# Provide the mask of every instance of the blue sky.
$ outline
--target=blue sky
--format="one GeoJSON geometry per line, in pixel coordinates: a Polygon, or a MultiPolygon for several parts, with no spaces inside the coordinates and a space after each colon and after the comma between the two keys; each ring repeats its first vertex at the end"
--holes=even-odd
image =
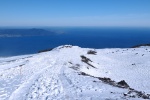
{"type": "Polygon", "coordinates": [[[0,26],[135,26],[150,27],[150,0],[0,0],[0,26]]]}

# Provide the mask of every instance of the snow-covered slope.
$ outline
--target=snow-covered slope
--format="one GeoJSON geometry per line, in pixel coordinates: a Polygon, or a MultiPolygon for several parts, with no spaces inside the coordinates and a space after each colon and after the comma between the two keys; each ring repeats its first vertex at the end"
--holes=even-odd
{"type": "Polygon", "coordinates": [[[32,55],[19,56],[7,58],[0,58],[0,100],[112,100],[129,99],[134,100],[149,99],[150,97],[150,48],[146,47],[140,48],[134,48],[122,49],[118,48],[114,49],[99,49],[81,48],[77,46],[71,46],[61,46],[56,48],[51,51],[32,55]]]}

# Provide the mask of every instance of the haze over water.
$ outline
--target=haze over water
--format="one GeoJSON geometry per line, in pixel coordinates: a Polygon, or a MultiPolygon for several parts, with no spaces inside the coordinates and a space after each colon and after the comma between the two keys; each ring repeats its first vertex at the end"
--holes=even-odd
{"type": "Polygon", "coordinates": [[[107,27],[49,27],[45,28],[42,28],[46,30],[51,30],[58,33],[54,34],[56,35],[48,36],[35,36],[11,37],[0,37],[0,56],[12,56],[17,55],[28,54],[37,53],[38,51],[56,47],[62,45],[70,44],[71,45],[76,45],[81,47],[90,48],[126,48],[134,46],[139,44],[143,44],[150,43],[150,28],[135,28],[107,27]]]}
{"type": "MultiPolygon", "coordinates": [[[[26,32],[20,31],[16,33],[13,30],[12,34],[9,30],[8,34],[3,35],[5,32],[0,35],[0,56],[11,56],[18,55],[35,53],[40,50],[57,47],[57,46],[66,44],[77,45],[82,47],[91,48],[125,48],[140,44],[150,43],[150,0],[0,0],[0,29],[27,29],[33,28],[50,30],[56,33],[52,35],[39,35],[34,31],[33,37],[26,32]],[[20,36],[21,33],[27,33],[28,34],[20,36]]],[[[47,34],[47,31],[39,30],[41,34],[47,34]]]]}

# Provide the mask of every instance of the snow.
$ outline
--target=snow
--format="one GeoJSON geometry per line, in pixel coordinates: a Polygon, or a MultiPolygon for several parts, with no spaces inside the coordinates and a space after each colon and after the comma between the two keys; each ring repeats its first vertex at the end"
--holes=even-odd
{"type": "Polygon", "coordinates": [[[112,49],[98,49],[82,48],[75,46],[65,45],[67,46],[60,46],[56,48],[51,51],[37,54],[29,55],[18,56],[5,58],[0,58],[0,100],[114,100],[118,99],[120,100],[124,99],[133,100],[140,100],[145,99],[135,93],[135,92],[129,93],[130,89],[128,88],[121,88],[117,87],[99,79],[99,77],[103,79],[104,78],[110,78],[115,83],[119,82],[123,79],[133,90],[141,91],[147,95],[150,95],[150,71],[150,47],[134,48],[126,48],[122,49],[118,48],[112,49]],[[87,54],[88,50],[93,50],[97,52],[96,55],[92,54],[87,54]],[[83,62],[81,55],[92,61],[83,62]],[[86,75],[82,74],[85,73],[86,75]],[[127,96],[124,95],[127,94],[127,96]]]}

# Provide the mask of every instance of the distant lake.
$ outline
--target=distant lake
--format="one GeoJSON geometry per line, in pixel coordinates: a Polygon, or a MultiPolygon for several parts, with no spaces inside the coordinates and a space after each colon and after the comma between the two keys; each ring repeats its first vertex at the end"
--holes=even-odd
{"type": "Polygon", "coordinates": [[[47,28],[46,27],[42,29],[56,31],[59,33],[58,34],[51,36],[37,36],[17,37],[0,37],[0,57],[5,56],[12,56],[28,54],[37,53],[38,51],[50,48],[53,48],[58,46],[67,44],[81,46],[79,47],[92,48],[126,48],[131,47],[135,45],[140,44],[150,43],[150,28],[119,28],[113,27],[108,28],[104,27],[105,28],[99,27],[53,27],[47,28]]]}

